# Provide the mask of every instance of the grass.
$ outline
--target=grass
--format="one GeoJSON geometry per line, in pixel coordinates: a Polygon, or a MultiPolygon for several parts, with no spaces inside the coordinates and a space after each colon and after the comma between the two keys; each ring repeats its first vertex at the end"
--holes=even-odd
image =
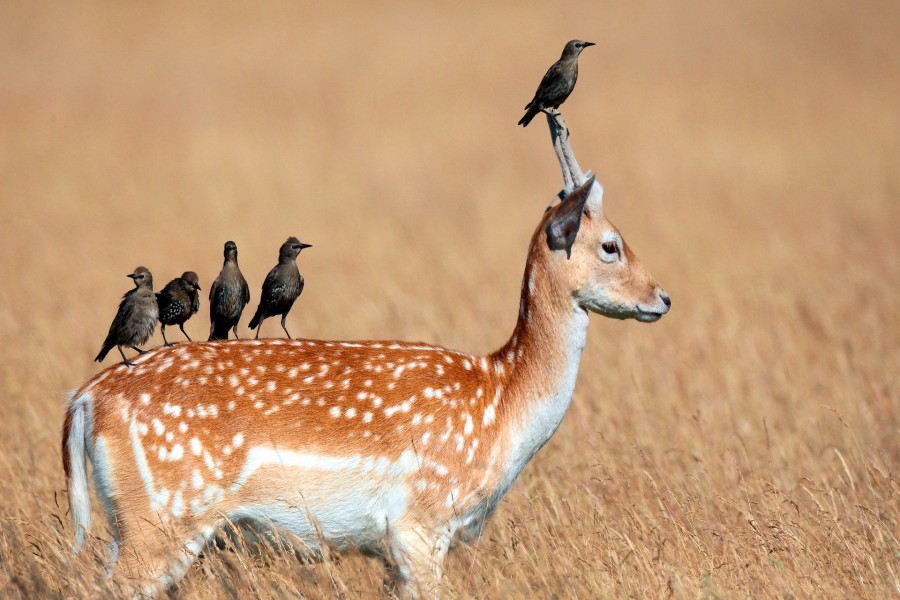
{"type": "MultiPolygon", "coordinates": [[[[0,11],[0,401],[0,597],[93,597],[116,594],[120,580],[101,582],[100,544],[74,559],[58,448],[64,396],[98,369],[92,361],[136,264],[151,267],[159,286],[189,268],[208,286],[220,267],[222,242],[234,238],[255,297],[283,239],[292,234],[316,246],[299,260],[308,286],[288,321],[292,330],[308,337],[421,339],[478,353],[500,345],[514,325],[526,246],[532,229],[561,182],[543,123],[522,130],[514,125],[544,70],[572,36],[599,43],[582,55],[580,84],[564,109],[581,166],[596,170],[606,189],[607,214],[673,299],[673,311],[656,325],[593,319],[571,413],[507,495],[481,539],[450,554],[446,592],[452,597],[836,597],[881,598],[900,595],[900,435],[900,160],[900,10],[895,2],[719,3],[700,0],[685,5],[568,3],[470,7],[352,4],[328,9],[284,4],[5,5],[0,11]]],[[[307,566],[288,555],[221,552],[196,565],[178,591],[181,597],[382,597],[380,564],[350,554],[307,566]]],[[[206,306],[186,329],[202,339],[207,327],[206,306]]],[[[262,333],[277,336],[278,324],[270,320],[262,333]]]]}

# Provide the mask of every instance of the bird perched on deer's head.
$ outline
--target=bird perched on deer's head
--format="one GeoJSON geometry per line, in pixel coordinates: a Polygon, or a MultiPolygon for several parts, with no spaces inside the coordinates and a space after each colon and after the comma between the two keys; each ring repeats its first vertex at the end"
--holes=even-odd
{"type": "Polygon", "coordinates": [[[532,100],[525,106],[526,112],[518,124],[526,127],[539,112],[544,112],[550,109],[557,109],[569,96],[572,92],[576,83],[578,74],[578,57],[585,48],[596,44],[579,40],[572,40],[566,44],[559,60],[548,69],[536,91],[532,100]]]}

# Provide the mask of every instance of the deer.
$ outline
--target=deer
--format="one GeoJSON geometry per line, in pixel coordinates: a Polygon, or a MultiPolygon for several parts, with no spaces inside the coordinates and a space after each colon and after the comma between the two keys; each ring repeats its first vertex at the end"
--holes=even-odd
{"type": "Polygon", "coordinates": [[[107,515],[110,538],[108,575],[115,566],[134,582],[137,596],[151,597],[174,588],[197,558],[225,528],[239,528],[269,539],[298,539],[305,551],[320,556],[326,549],[355,550],[383,558],[399,591],[413,598],[439,594],[444,559],[453,544],[475,538],[526,465],[557,430],[572,400],[591,312],[611,318],[655,322],[670,310],[671,300],[603,214],[603,186],[578,166],[562,116],[548,115],[551,137],[565,185],[537,224],[528,248],[516,326],[507,341],[496,351],[481,357],[429,344],[402,341],[240,340],[183,343],[148,351],[128,365],[114,365],[92,377],[69,397],[63,428],[62,454],[77,553],[84,545],[92,522],[87,462],[91,463],[95,490],[107,515]]]}

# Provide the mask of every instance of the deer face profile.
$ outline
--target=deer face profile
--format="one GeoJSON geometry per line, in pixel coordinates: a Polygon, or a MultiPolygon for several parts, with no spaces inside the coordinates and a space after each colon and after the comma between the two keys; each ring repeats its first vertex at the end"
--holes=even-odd
{"type": "Polygon", "coordinates": [[[553,253],[549,260],[563,288],[569,290],[577,306],[608,317],[621,319],[632,318],[645,322],[654,322],[668,312],[671,302],[665,291],[651,276],[625,242],[620,233],[604,215],[602,204],[602,189],[592,176],[563,198],[562,202],[549,210],[546,219],[547,248],[553,253]]]}

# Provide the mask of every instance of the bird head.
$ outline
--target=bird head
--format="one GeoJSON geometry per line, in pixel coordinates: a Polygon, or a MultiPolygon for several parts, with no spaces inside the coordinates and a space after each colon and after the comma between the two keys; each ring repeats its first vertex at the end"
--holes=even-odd
{"type": "Polygon", "coordinates": [[[134,272],[126,276],[133,279],[136,287],[147,287],[152,290],[153,281],[151,272],[146,267],[140,266],[135,268],[134,272]]]}
{"type": "Polygon", "coordinates": [[[280,249],[279,256],[279,261],[288,260],[294,260],[301,251],[306,248],[312,247],[311,245],[300,242],[297,238],[292,236],[287,239],[280,249]]]}
{"type": "Polygon", "coordinates": [[[196,272],[191,271],[187,271],[182,274],[181,278],[181,283],[185,290],[189,292],[195,292],[201,289],[199,282],[199,278],[196,272]]]}
{"type": "Polygon", "coordinates": [[[577,56],[587,47],[595,45],[595,43],[582,41],[583,40],[571,40],[566,45],[562,56],[567,57],[577,56]]]}
{"type": "Polygon", "coordinates": [[[224,256],[225,260],[237,260],[237,248],[236,243],[232,241],[227,241],[224,246],[224,256]]]}

